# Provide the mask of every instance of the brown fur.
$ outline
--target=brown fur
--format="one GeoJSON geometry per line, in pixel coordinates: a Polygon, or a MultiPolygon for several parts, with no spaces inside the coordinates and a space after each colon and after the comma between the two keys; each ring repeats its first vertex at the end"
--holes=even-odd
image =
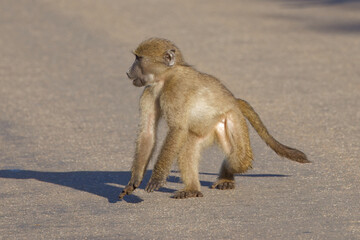
{"type": "Polygon", "coordinates": [[[137,58],[127,74],[135,86],[146,86],[140,101],[141,119],[140,131],[137,142],[135,158],[133,163],[131,179],[119,197],[121,198],[131,193],[140,185],[152,154],[155,144],[158,119],[162,116],[166,121],[169,127],[169,131],[156,163],[150,181],[144,190],[151,192],[160,188],[164,183],[170,171],[173,160],[177,159],[183,181],[185,185],[184,189],[175,193],[173,198],[202,197],[198,175],[198,165],[202,149],[216,141],[223,150],[226,157],[221,167],[218,179],[212,187],[222,189],[231,189],[235,187],[234,178],[234,173],[244,173],[251,167],[253,158],[245,116],[256,130],[264,141],[279,155],[303,163],[308,161],[303,153],[295,149],[290,148],[276,141],[268,132],[257,114],[248,103],[240,99],[236,99],[229,90],[222,85],[218,79],[198,71],[186,64],[180,51],[173,43],[164,39],[152,38],[141,43],[134,52],[137,58]]]}
{"type": "Polygon", "coordinates": [[[298,150],[284,145],[280,143],[270,135],[257,113],[254,110],[249,103],[242,99],[238,99],[238,104],[244,116],[246,117],[262,139],[264,140],[267,145],[271,148],[279,155],[288,159],[302,163],[309,163],[309,161],[304,153],[298,150]]]}

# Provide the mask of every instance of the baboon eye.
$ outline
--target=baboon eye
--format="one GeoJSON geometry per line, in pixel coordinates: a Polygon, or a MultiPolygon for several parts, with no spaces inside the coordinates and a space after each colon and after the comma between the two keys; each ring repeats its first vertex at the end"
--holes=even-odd
{"type": "Polygon", "coordinates": [[[135,55],[136,59],[137,60],[139,61],[143,58],[141,56],[135,55]]]}

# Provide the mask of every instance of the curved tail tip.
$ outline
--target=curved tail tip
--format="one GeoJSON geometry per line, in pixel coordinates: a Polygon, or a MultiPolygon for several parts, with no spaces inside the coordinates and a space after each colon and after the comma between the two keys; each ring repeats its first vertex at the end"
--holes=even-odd
{"type": "Polygon", "coordinates": [[[282,156],[284,156],[291,160],[301,163],[311,163],[311,161],[309,161],[305,153],[302,152],[298,150],[294,149],[287,149],[289,150],[285,153],[287,154],[282,156]]]}
{"type": "Polygon", "coordinates": [[[299,159],[298,162],[301,163],[313,163],[306,158],[304,159],[299,159]]]}
{"type": "Polygon", "coordinates": [[[302,152],[297,150],[297,156],[294,156],[294,159],[292,159],[300,163],[311,163],[311,161],[309,161],[306,155],[302,152]]]}

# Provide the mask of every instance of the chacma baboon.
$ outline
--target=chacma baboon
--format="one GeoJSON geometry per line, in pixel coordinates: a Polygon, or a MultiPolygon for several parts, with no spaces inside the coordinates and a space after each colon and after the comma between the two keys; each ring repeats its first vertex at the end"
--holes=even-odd
{"type": "Polygon", "coordinates": [[[164,118],[169,128],[166,138],[154,167],[152,175],[145,189],[148,193],[159,189],[165,182],[174,159],[177,161],[185,188],[175,193],[173,198],[201,197],[198,167],[201,150],[215,141],[219,144],[226,156],[222,164],[217,181],[213,184],[211,188],[226,189],[235,188],[234,173],[245,173],[252,165],[252,155],[246,118],[255,129],[263,140],[280,156],[302,163],[308,163],[306,155],[300,151],[286,146],[280,143],[271,136],[255,111],[246,101],[235,98],[231,92],[214,77],[197,71],[186,63],[178,47],[168,40],[157,38],[151,38],[141,43],[134,52],[136,59],[127,73],[128,78],[132,80],[135,86],[145,88],[140,100],[141,119],[139,136],[137,141],[135,157],[131,170],[131,179],[120,195],[120,198],[132,193],[141,183],[154,149],[158,121],[160,117],[164,118]]]}

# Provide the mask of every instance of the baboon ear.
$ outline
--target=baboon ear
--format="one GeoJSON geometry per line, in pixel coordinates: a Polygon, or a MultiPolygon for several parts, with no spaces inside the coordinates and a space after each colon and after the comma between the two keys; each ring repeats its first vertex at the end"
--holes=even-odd
{"type": "Polygon", "coordinates": [[[170,49],[172,50],[168,50],[165,54],[164,57],[165,63],[167,66],[172,67],[175,63],[175,51],[174,49],[170,49]]]}

